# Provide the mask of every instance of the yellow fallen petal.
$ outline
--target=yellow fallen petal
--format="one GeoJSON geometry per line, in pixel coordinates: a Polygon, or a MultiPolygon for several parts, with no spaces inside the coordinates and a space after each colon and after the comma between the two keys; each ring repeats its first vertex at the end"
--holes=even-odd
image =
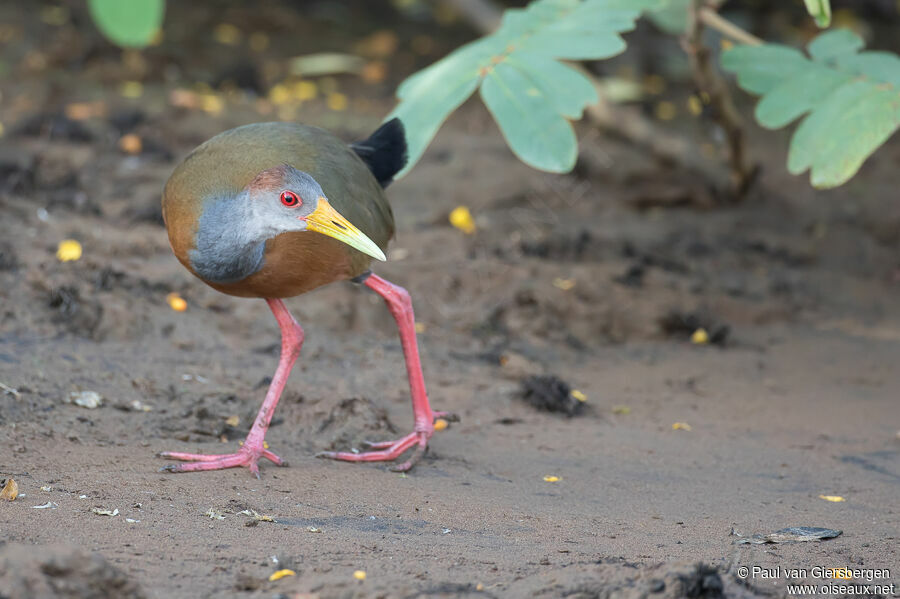
{"type": "Polygon", "coordinates": [[[691,431],[692,427],[687,423],[683,422],[675,422],[672,426],[673,431],[674,430],[680,430],[691,431]]]}
{"type": "Polygon", "coordinates": [[[437,431],[445,430],[448,426],[448,421],[442,418],[438,418],[434,423],[434,430],[437,431]]]}
{"type": "Polygon", "coordinates": [[[217,42],[226,45],[235,45],[239,43],[243,34],[238,27],[228,23],[221,23],[214,28],[214,36],[217,42]]]}
{"type": "Polygon", "coordinates": [[[264,449],[269,449],[270,446],[269,446],[268,442],[264,441],[263,440],[263,445],[264,449]]]}
{"type": "Polygon", "coordinates": [[[201,97],[201,108],[203,111],[213,115],[217,115],[222,113],[224,109],[224,102],[221,97],[215,94],[203,94],[201,97]]]}
{"type": "Polygon", "coordinates": [[[622,405],[617,405],[612,408],[613,413],[619,415],[628,415],[631,411],[630,407],[622,405]]]}
{"type": "Polygon", "coordinates": [[[316,98],[318,91],[318,87],[316,83],[311,81],[302,80],[295,83],[292,88],[292,91],[294,98],[300,101],[310,100],[316,98]]]}
{"type": "Polygon", "coordinates": [[[695,116],[699,116],[703,110],[702,103],[699,97],[695,95],[690,95],[687,102],[688,109],[691,114],[695,116]]]}
{"type": "Polygon", "coordinates": [[[272,582],[276,581],[288,576],[294,576],[297,574],[293,570],[289,569],[282,569],[275,572],[269,576],[268,581],[272,582]]]}
{"type": "Polygon", "coordinates": [[[844,502],[845,498],[841,496],[825,495],[819,495],[819,498],[823,499],[830,502],[844,502]]]}
{"type": "Polygon", "coordinates": [[[229,417],[225,420],[225,424],[232,427],[236,427],[238,426],[240,421],[240,417],[238,415],[234,415],[229,417]]]}
{"type": "Polygon", "coordinates": [[[171,293],[167,295],[166,299],[172,310],[179,312],[184,312],[188,306],[186,301],[176,293],[171,293]]]}
{"type": "Polygon", "coordinates": [[[450,213],[449,218],[451,225],[467,234],[475,233],[476,227],[471,213],[467,206],[458,206],[450,213]]]}
{"type": "Polygon", "coordinates": [[[119,92],[125,98],[135,99],[141,97],[143,94],[143,86],[141,82],[137,81],[126,81],[121,84],[119,92]]]}
{"type": "Polygon", "coordinates": [[[57,250],[56,257],[63,262],[76,261],[80,259],[82,255],[82,246],[77,240],[68,239],[60,242],[57,250]]]}
{"type": "Polygon", "coordinates": [[[346,109],[348,104],[347,96],[339,92],[335,92],[328,95],[326,103],[329,109],[335,111],[342,111],[346,109]]]}
{"type": "Polygon", "coordinates": [[[18,486],[14,479],[9,478],[4,486],[0,492],[0,499],[4,500],[11,501],[15,500],[18,495],[18,486]]]}
{"type": "Polygon", "coordinates": [[[269,90],[268,97],[271,102],[276,105],[282,105],[288,103],[291,99],[291,93],[287,86],[283,84],[276,84],[269,90]]]}
{"type": "Polygon", "coordinates": [[[543,478],[544,481],[554,483],[560,481],[561,479],[560,477],[553,475],[545,475],[543,478]]]}
{"type": "Polygon", "coordinates": [[[387,72],[387,66],[385,62],[381,61],[371,61],[364,66],[360,74],[363,80],[368,83],[379,83],[385,79],[387,72]]]}
{"type": "Polygon", "coordinates": [[[851,580],[853,577],[852,573],[850,569],[846,567],[839,567],[837,568],[829,568],[826,572],[826,577],[836,579],[847,580],[851,580]]]}
{"type": "Polygon", "coordinates": [[[587,397],[581,390],[574,389],[570,393],[573,398],[580,402],[587,402],[587,397]]]}
{"type": "Polygon", "coordinates": [[[701,345],[709,343],[710,338],[708,332],[703,328],[699,328],[695,330],[691,337],[691,342],[695,344],[701,345]]]}
{"type": "Polygon", "coordinates": [[[427,324],[422,322],[416,322],[414,326],[415,328],[415,332],[420,334],[425,332],[427,329],[427,324]]]}
{"type": "Polygon", "coordinates": [[[575,279],[554,278],[553,282],[553,286],[561,290],[567,291],[573,288],[576,283],[575,279]]]}
{"type": "Polygon", "coordinates": [[[134,155],[136,154],[140,154],[142,150],[142,141],[140,137],[134,134],[126,134],[119,139],[118,146],[123,152],[134,155]]]}
{"type": "Polygon", "coordinates": [[[358,570],[354,571],[353,576],[356,580],[358,580],[362,581],[366,579],[366,572],[362,570],[358,570]]]}

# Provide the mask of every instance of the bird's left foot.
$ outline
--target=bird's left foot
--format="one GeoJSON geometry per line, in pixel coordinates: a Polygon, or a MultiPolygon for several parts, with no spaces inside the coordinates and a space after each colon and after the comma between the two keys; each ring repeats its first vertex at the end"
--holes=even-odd
{"type": "MultiPolygon", "coordinates": [[[[408,460],[391,467],[390,470],[397,472],[405,472],[410,470],[422,457],[427,449],[427,444],[435,429],[433,423],[426,430],[413,432],[397,440],[374,442],[365,441],[366,451],[360,452],[337,452],[329,451],[317,453],[316,457],[355,462],[382,461],[394,461],[409,449],[414,448],[413,452],[408,460]]],[[[459,420],[458,416],[447,412],[434,412],[434,419],[442,418],[450,422],[455,422],[459,420]]]]}
{"type": "Polygon", "coordinates": [[[258,461],[262,456],[279,466],[287,465],[281,458],[272,452],[260,446],[257,451],[245,443],[238,452],[231,454],[210,455],[173,452],[161,452],[158,456],[163,458],[179,460],[188,463],[178,464],[171,464],[161,468],[160,472],[188,472],[223,469],[243,466],[247,466],[252,474],[259,479],[259,470],[258,461]]]}

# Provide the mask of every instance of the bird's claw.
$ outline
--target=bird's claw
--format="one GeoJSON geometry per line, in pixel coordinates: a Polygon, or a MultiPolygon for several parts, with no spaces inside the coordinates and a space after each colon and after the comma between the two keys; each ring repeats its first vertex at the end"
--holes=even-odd
{"type": "Polygon", "coordinates": [[[423,456],[427,448],[427,443],[434,430],[426,432],[414,432],[400,439],[392,441],[370,442],[364,442],[371,451],[355,452],[342,452],[326,451],[317,453],[315,457],[355,462],[378,461],[390,461],[394,460],[411,448],[415,448],[409,459],[402,463],[391,467],[391,471],[402,472],[410,470],[423,456]]]}
{"type": "Polygon", "coordinates": [[[460,417],[456,414],[451,412],[434,412],[433,415],[434,419],[436,420],[440,418],[445,420],[448,422],[459,422],[461,421],[460,417]]]}
{"type": "Polygon", "coordinates": [[[223,469],[242,466],[247,466],[253,475],[260,479],[258,461],[262,456],[279,466],[286,466],[286,462],[272,452],[262,448],[255,449],[246,444],[238,452],[231,454],[210,455],[175,452],[162,452],[156,455],[162,458],[180,460],[187,463],[179,464],[170,464],[160,468],[159,472],[170,472],[174,473],[223,469]]]}

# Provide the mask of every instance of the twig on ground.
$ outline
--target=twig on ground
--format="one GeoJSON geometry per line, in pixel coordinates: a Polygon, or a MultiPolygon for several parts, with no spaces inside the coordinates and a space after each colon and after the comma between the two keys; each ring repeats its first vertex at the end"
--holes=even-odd
{"type": "Polygon", "coordinates": [[[4,394],[9,394],[18,399],[21,397],[20,393],[17,389],[0,382],[0,391],[3,391],[4,394]]]}

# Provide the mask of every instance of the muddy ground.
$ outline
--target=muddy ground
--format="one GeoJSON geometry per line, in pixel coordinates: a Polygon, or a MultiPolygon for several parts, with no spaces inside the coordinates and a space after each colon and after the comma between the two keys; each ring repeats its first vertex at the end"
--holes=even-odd
{"type": "MultiPolygon", "coordinates": [[[[159,191],[178,159],[214,133],[239,124],[292,115],[243,94],[226,95],[222,112],[172,106],[170,93],[243,65],[235,56],[248,55],[263,88],[278,80],[285,57],[326,49],[351,51],[388,17],[365,3],[306,3],[309,13],[274,1],[249,15],[215,2],[193,11],[171,5],[166,42],[147,51],[144,66],[85,32],[89,25],[75,5],[65,16],[8,2],[0,5],[4,33],[0,154],[0,475],[18,481],[20,497],[0,504],[0,597],[575,597],[782,596],[786,578],[740,577],[741,568],[886,567],[898,582],[900,523],[900,207],[896,196],[900,147],[892,142],[845,187],[820,193],[784,171],[786,136],[754,131],[751,151],[764,170],[745,203],[710,207],[701,183],[662,166],[629,144],[580,130],[594,167],[561,177],[540,173],[516,162],[480,104],[470,103],[452,118],[416,170],[389,190],[398,224],[397,238],[379,274],[411,290],[416,310],[425,374],[434,406],[459,413],[462,421],[435,435],[425,460],[406,476],[379,466],[315,460],[314,452],[404,434],[411,425],[409,399],[395,327],[379,298],[346,282],[287,302],[306,331],[306,343],[266,439],[290,467],[263,466],[260,481],[243,469],[183,475],[159,474],[159,451],[231,452],[247,432],[277,360],[278,330],[264,302],[223,297],[190,276],[172,257],[159,216],[159,191]],[[521,399],[524,380],[535,374],[555,375],[588,398],[575,417],[539,411],[521,399]],[[767,534],[790,525],[843,530],[834,540],[772,545],[736,544],[740,535],[767,534]],[[269,31],[272,44],[260,54],[209,39],[216,23],[269,31]],[[460,204],[470,206],[479,230],[467,236],[449,225],[446,214],[460,204]],[[59,116],[74,102],[101,102],[105,113],[74,120],[59,116]],[[81,241],[83,258],[62,264],[54,252],[66,237],[81,241]],[[66,403],[71,392],[97,391],[105,404],[93,410],[66,403]],[[143,151],[129,156],[118,144],[130,132],[142,139],[143,151]],[[143,79],[140,98],[122,98],[121,80],[143,79]],[[188,301],[186,312],[172,311],[165,298],[174,291],[188,301]],[[717,343],[693,345],[690,334],[702,325],[717,343]],[[267,577],[285,567],[297,574],[271,583],[267,577]],[[246,509],[274,519],[259,522],[246,509]]],[[[346,110],[330,110],[321,96],[295,109],[295,118],[334,129],[349,140],[366,135],[389,109],[396,81],[474,34],[463,25],[399,19],[398,47],[383,81],[334,80],[350,100],[346,110]]],[[[675,124],[701,139],[708,127],[684,113],[675,124]]]]}

